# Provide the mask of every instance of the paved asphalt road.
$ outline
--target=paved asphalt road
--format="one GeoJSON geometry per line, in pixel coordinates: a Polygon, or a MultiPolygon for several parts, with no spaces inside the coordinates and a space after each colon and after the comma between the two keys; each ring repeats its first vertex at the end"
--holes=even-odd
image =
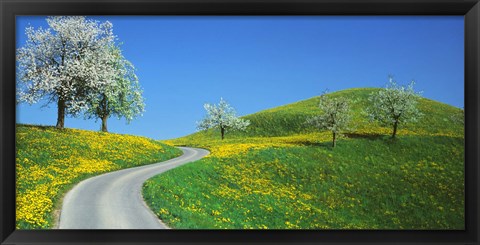
{"type": "Polygon", "coordinates": [[[81,182],[68,192],[63,201],[59,224],[59,229],[163,229],[167,228],[146,205],[141,194],[142,184],[148,179],[156,175],[184,164],[193,161],[200,159],[208,154],[208,151],[201,149],[180,147],[184,154],[181,156],[164,162],[112,172],[90,178],[81,182]]]}

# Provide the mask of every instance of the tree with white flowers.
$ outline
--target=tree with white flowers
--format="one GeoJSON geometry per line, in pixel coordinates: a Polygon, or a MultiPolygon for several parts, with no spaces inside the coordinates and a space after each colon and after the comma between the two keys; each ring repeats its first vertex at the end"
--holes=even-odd
{"type": "Polygon", "coordinates": [[[233,131],[238,130],[245,130],[250,125],[250,121],[242,119],[237,117],[234,108],[229,105],[222,97],[218,105],[205,103],[204,107],[207,112],[207,114],[204,119],[197,123],[197,130],[206,130],[212,128],[218,128],[220,131],[222,140],[224,139],[224,135],[227,130],[233,131]]]}
{"type": "Polygon", "coordinates": [[[135,73],[135,69],[132,63],[125,59],[119,47],[111,46],[110,51],[113,58],[111,64],[114,68],[115,72],[111,74],[112,76],[109,83],[105,83],[91,90],[87,99],[87,104],[88,108],[85,113],[86,118],[102,119],[101,129],[104,132],[108,132],[107,125],[107,119],[111,116],[115,116],[119,119],[123,117],[127,120],[127,124],[136,117],[144,112],[145,105],[138,79],[135,73]]]}
{"type": "Polygon", "coordinates": [[[321,130],[328,130],[332,132],[332,147],[335,147],[337,138],[340,133],[347,128],[349,122],[351,117],[350,114],[350,108],[347,99],[342,97],[334,98],[324,93],[320,97],[319,107],[321,114],[307,119],[306,123],[315,127],[321,130]]]}
{"type": "Polygon", "coordinates": [[[404,124],[411,122],[416,122],[422,115],[422,114],[417,107],[418,101],[420,98],[420,93],[415,91],[413,87],[415,83],[412,81],[408,86],[398,85],[397,82],[390,76],[389,82],[385,88],[371,94],[369,98],[370,106],[367,111],[371,121],[376,121],[385,126],[393,127],[392,138],[396,137],[398,126],[404,124]]]}
{"type": "Polygon", "coordinates": [[[113,82],[110,78],[117,72],[112,63],[115,59],[108,47],[112,46],[115,38],[112,29],[112,24],[108,22],[100,23],[81,16],[58,16],[46,18],[49,28],[41,28],[35,29],[31,27],[26,28],[26,45],[17,49],[17,102],[37,103],[40,99],[46,99],[46,104],[54,103],[58,106],[56,128],[64,128],[65,115],[77,116],[81,112],[88,108],[87,99],[92,90],[113,82]]]}

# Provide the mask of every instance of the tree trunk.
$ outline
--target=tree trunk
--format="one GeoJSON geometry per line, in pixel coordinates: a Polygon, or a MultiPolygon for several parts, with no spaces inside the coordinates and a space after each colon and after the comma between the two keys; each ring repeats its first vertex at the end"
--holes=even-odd
{"type": "Polygon", "coordinates": [[[392,135],[392,137],[390,138],[394,139],[396,135],[397,131],[398,124],[398,120],[397,119],[394,123],[394,129],[392,135]]]}
{"type": "Polygon", "coordinates": [[[108,132],[107,125],[107,123],[108,115],[103,115],[102,118],[102,126],[101,131],[106,132],[108,132]]]}
{"type": "Polygon", "coordinates": [[[107,98],[105,94],[103,94],[103,99],[102,97],[101,105],[102,109],[100,110],[101,112],[102,126],[101,131],[106,132],[108,132],[107,125],[107,120],[109,116],[107,100],[107,98]]]}
{"type": "Polygon", "coordinates": [[[58,129],[62,129],[64,128],[65,114],[65,102],[64,100],[59,98],[58,100],[57,107],[58,111],[57,112],[57,119],[56,128],[58,129]]]}
{"type": "Polygon", "coordinates": [[[332,147],[335,147],[336,145],[336,132],[332,132],[333,139],[332,142],[332,147]]]}
{"type": "Polygon", "coordinates": [[[222,126],[221,128],[221,138],[223,141],[224,137],[225,130],[222,126]]]}

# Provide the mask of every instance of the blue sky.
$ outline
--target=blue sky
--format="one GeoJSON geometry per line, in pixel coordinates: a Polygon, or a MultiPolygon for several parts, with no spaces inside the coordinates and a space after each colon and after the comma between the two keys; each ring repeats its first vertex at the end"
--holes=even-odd
{"type": "MultiPolygon", "coordinates": [[[[416,90],[423,91],[423,96],[458,107],[464,107],[464,16],[405,16],[401,17],[373,16],[369,17],[299,16],[256,16],[160,16],[105,16],[99,17],[91,16],[95,20],[112,22],[115,35],[122,44],[123,55],[135,65],[146,101],[146,113],[129,124],[113,117],[108,120],[109,132],[147,136],[156,139],[165,139],[179,137],[195,132],[196,121],[202,119],[205,113],[203,103],[218,103],[221,96],[236,109],[238,115],[244,115],[319,95],[326,89],[333,91],[357,87],[384,87],[390,74],[399,82],[404,84],[416,80],[416,90]]],[[[56,104],[45,107],[40,103],[35,105],[21,104],[17,107],[17,123],[56,125],[56,104]]],[[[25,43],[25,26],[47,27],[44,16],[19,16],[17,20],[17,48],[25,43]]],[[[100,122],[79,118],[66,118],[65,127],[93,130],[100,130],[100,122]]]]}

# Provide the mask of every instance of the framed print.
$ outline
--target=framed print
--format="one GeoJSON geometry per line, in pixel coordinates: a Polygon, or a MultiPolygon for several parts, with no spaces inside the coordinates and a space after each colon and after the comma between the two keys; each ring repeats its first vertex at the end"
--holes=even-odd
{"type": "Polygon", "coordinates": [[[2,1],[1,6],[1,191],[1,244],[168,244],[223,243],[396,244],[478,244],[479,219],[478,116],[479,105],[480,7],[478,1],[292,1],[101,1],[2,1]]]}

